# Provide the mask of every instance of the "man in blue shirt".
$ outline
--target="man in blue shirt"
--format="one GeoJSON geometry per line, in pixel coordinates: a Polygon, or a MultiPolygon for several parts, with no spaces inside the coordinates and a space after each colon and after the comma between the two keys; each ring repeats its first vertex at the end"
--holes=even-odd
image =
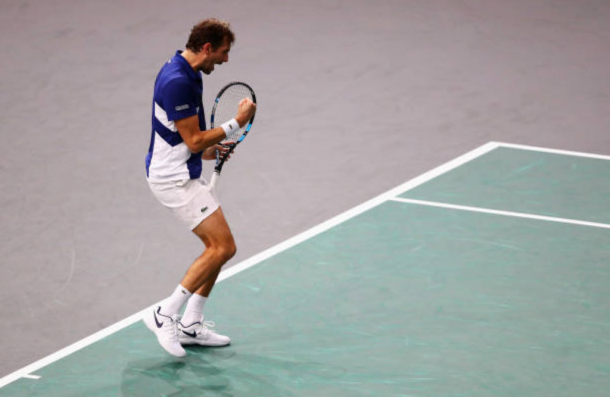
{"type": "Polygon", "coordinates": [[[217,198],[202,177],[202,159],[211,160],[216,158],[216,151],[224,153],[226,149],[218,145],[236,124],[243,126],[255,113],[256,105],[249,99],[242,100],[234,119],[214,129],[206,130],[202,99],[203,87],[200,71],[208,76],[216,66],[228,61],[230,48],[235,38],[227,22],[207,18],[193,27],[184,51],[178,51],[162,68],[157,77],[154,88],[151,141],[146,160],[147,179],[153,194],[197,235],[205,245],[205,251],[193,263],[171,296],[145,314],[143,319],[148,328],[155,333],[161,346],[172,355],[180,357],[187,354],[181,345],[192,344],[211,346],[229,345],[230,339],[211,330],[212,322],[204,321],[203,308],[223,265],[236,253],[234,240],[217,198]],[[178,315],[185,303],[186,308],[183,316],[178,315]]]}

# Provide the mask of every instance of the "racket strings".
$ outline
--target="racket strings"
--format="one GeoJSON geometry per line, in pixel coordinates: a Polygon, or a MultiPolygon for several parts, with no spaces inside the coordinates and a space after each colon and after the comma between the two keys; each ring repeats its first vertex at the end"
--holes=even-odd
{"type": "MultiPolygon", "coordinates": [[[[222,94],[219,99],[215,110],[213,127],[217,127],[226,122],[234,118],[237,114],[240,101],[245,98],[253,99],[250,91],[247,87],[237,84],[226,89],[222,94]]],[[[242,127],[225,138],[222,142],[237,141],[242,136],[246,129],[248,122],[242,127]]]]}

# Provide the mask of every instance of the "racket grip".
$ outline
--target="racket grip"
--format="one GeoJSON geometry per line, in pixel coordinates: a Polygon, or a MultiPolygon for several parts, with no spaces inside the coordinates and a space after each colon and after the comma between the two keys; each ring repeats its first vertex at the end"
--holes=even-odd
{"type": "Polygon", "coordinates": [[[220,174],[218,171],[214,171],[214,172],[211,178],[210,186],[213,190],[214,189],[217,183],[218,177],[219,179],[220,174]]]}

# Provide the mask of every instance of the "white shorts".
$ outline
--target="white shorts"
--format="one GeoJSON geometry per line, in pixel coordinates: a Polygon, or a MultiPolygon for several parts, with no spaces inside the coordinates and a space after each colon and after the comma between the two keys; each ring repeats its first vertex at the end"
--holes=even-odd
{"type": "Polygon", "coordinates": [[[196,228],[201,222],[218,209],[220,204],[216,196],[204,179],[188,179],[183,181],[154,182],[148,181],[149,186],[154,195],[164,206],[168,208],[184,223],[192,230],[196,228]]]}

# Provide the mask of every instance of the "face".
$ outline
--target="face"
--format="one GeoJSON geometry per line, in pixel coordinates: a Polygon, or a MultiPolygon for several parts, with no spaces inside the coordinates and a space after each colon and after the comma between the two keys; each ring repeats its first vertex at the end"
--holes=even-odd
{"type": "Polygon", "coordinates": [[[207,51],[204,45],[205,54],[207,55],[201,66],[200,70],[205,74],[208,75],[213,71],[215,65],[219,65],[229,60],[229,53],[231,46],[227,39],[223,44],[214,50],[209,44],[205,44],[208,46],[207,51]]]}

